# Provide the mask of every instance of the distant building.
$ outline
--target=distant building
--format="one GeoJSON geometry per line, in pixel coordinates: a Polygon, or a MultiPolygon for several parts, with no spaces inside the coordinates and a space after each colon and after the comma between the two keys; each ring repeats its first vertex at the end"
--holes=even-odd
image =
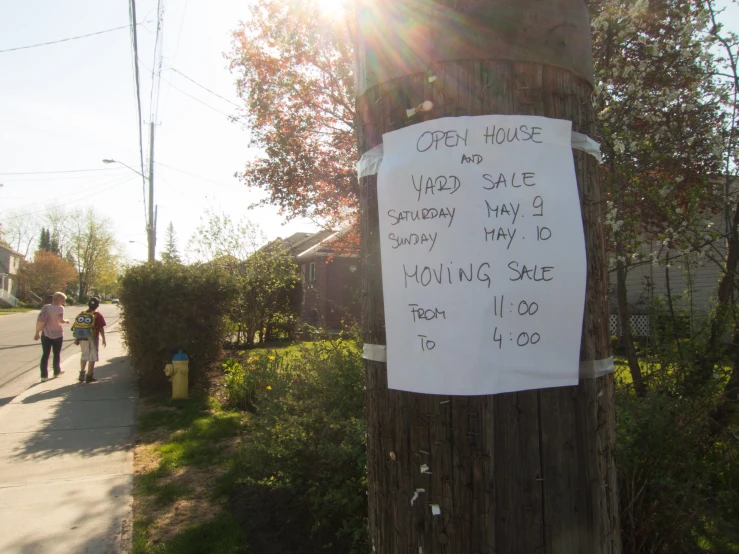
{"type": "MultiPolygon", "coordinates": [[[[685,335],[695,333],[699,325],[704,324],[710,315],[722,270],[716,262],[722,263],[727,252],[724,234],[727,227],[722,213],[717,213],[705,222],[722,237],[712,242],[710,256],[702,256],[694,252],[682,257],[670,257],[668,268],[665,262],[669,251],[668,245],[656,240],[646,242],[640,249],[643,259],[633,261],[629,267],[626,279],[627,296],[631,318],[631,326],[634,337],[650,335],[655,300],[667,301],[668,286],[679,321],[675,322],[685,335]],[[649,258],[651,253],[659,253],[659,261],[652,263],[649,258]]],[[[618,335],[618,312],[616,292],[616,273],[614,268],[609,275],[610,327],[612,335],[618,335]]]]}
{"type": "Polygon", "coordinates": [[[303,297],[301,305],[301,319],[308,324],[328,329],[340,329],[347,320],[358,320],[361,314],[359,255],[359,244],[346,230],[339,231],[323,230],[316,233],[296,233],[284,239],[277,239],[264,248],[281,248],[294,258],[299,267],[303,291],[303,297]]]}
{"type": "Polygon", "coordinates": [[[20,267],[21,260],[25,257],[23,255],[8,247],[0,245],[0,305],[15,307],[18,301],[16,297],[18,286],[17,277],[20,267]]]}

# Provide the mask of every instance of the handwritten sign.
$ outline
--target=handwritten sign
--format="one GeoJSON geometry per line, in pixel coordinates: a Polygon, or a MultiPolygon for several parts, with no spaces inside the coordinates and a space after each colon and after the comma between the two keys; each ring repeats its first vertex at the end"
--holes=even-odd
{"type": "Polygon", "coordinates": [[[586,277],[584,236],[571,147],[571,122],[540,117],[494,115],[436,119],[383,135],[384,158],[378,174],[378,188],[389,388],[416,392],[457,395],[479,395],[577,384],[586,277]]]}

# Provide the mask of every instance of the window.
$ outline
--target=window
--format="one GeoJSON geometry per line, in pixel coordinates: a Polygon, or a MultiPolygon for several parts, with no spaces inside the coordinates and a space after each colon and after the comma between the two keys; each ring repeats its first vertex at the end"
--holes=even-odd
{"type": "Polygon", "coordinates": [[[309,268],[309,281],[311,281],[311,282],[316,280],[316,264],[314,263],[310,263],[309,268]]]}

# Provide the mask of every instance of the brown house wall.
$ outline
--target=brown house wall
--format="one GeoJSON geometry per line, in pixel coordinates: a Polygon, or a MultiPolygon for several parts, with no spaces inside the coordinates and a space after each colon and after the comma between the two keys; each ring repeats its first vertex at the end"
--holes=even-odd
{"type": "Polygon", "coordinates": [[[323,256],[300,262],[303,281],[304,293],[301,314],[304,321],[312,325],[328,328],[338,328],[347,317],[358,319],[359,315],[359,291],[360,275],[357,258],[335,258],[326,264],[327,257],[323,256]],[[309,280],[311,262],[316,264],[315,282],[309,280]],[[357,269],[353,272],[349,270],[353,265],[357,269]]]}

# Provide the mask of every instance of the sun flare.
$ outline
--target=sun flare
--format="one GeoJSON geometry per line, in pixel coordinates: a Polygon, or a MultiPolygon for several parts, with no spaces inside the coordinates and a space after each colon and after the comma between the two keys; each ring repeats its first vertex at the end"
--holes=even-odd
{"type": "Polygon", "coordinates": [[[343,13],[346,4],[348,0],[315,0],[320,9],[324,14],[331,15],[339,15],[343,13]]]}

